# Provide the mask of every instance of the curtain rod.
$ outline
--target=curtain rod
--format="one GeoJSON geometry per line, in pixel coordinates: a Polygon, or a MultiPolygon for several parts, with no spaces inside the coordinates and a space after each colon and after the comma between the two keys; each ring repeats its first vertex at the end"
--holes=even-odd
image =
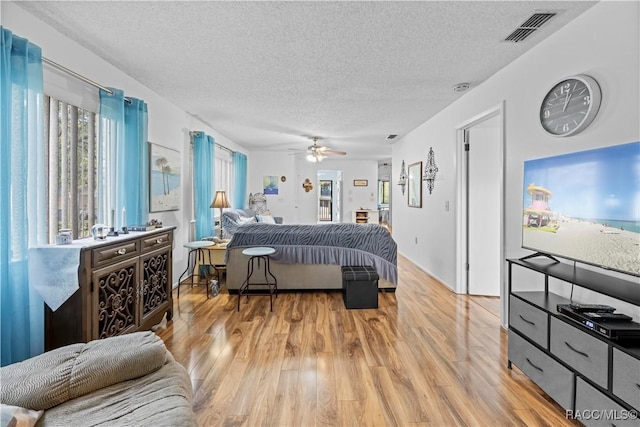
{"type": "MultiPolygon", "coordinates": [[[[83,76],[78,73],[63,66],[43,56],[42,57],[42,62],[47,64],[76,78],[88,84],[104,91],[112,95],[113,91],[83,76]]],[[[128,98],[124,97],[125,102],[130,104],[133,102],[128,98]]]]}
{"type": "MultiPolygon", "coordinates": [[[[106,87],[92,80],[49,59],[43,56],[42,57],[43,62],[68,74],[88,84],[104,91],[112,95],[113,91],[106,87]]],[[[230,153],[234,154],[234,151],[218,143],[214,144],[219,148],[225,150],[230,153]]],[[[124,100],[131,105],[132,101],[128,98],[124,96],[124,100]]],[[[197,131],[193,131],[189,133],[192,135],[199,132],[197,131]]]]}
{"type": "Polygon", "coordinates": [[[234,151],[220,144],[216,143],[214,144],[219,148],[224,150],[232,154],[234,153],[234,151]]]}
{"type": "MultiPolygon", "coordinates": [[[[215,146],[228,152],[232,154],[235,152],[227,147],[220,144],[216,142],[215,145],[215,146]]],[[[199,136],[200,132],[201,131],[190,131],[190,136],[199,136]]],[[[193,143],[193,140],[191,140],[191,143],[193,143]]]]}

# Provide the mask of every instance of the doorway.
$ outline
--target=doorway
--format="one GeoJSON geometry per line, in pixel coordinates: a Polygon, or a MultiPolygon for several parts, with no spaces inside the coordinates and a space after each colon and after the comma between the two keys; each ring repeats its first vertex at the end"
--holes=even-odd
{"type": "Polygon", "coordinates": [[[318,218],[318,222],[328,221],[332,221],[333,217],[333,181],[329,180],[319,180],[319,195],[318,218]]]}
{"type": "Polygon", "coordinates": [[[456,292],[476,295],[501,296],[501,316],[504,320],[505,307],[504,271],[504,139],[503,104],[469,120],[457,128],[457,152],[459,168],[458,175],[458,202],[457,281],[456,292]]]}
{"type": "Polygon", "coordinates": [[[338,170],[318,170],[317,173],[318,192],[316,193],[318,198],[317,203],[318,208],[317,213],[317,222],[341,222],[342,214],[341,200],[342,184],[342,171],[338,170]]]}

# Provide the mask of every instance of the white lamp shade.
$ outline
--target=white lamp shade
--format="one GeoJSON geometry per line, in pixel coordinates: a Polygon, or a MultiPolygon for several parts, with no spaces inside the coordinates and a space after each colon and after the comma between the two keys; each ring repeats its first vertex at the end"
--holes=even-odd
{"type": "Polygon", "coordinates": [[[230,207],[230,205],[226,195],[226,191],[216,191],[216,193],[213,201],[210,206],[212,208],[226,208],[230,207]]]}

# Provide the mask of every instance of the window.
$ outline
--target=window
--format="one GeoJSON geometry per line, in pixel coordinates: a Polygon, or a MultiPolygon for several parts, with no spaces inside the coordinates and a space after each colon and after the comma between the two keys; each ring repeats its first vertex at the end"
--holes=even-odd
{"type": "MultiPolygon", "coordinates": [[[[233,175],[232,156],[229,151],[217,145],[216,147],[215,154],[214,184],[215,186],[214,191],[226,191],[227,199],[230,200],[233,195],[233,175]]],[[[219,220],[220,211],[217,208],[214,213],[215,218],[219,220]]]]}
{"type": "Polygon", "coordinates": [[[389,205],[390,199],[390,185],[389,187],[390,182],[388,181],[384,181],[380,180],[379,182],[378,180],[378,204],[381,205],[389,205]]]}
{"type": "MultiPolygon", "coordinates": [[[[215,156],[214,181],[215,186],[214,191],[226,191],[227,199],[228,201],[232,197],[233,171],[232,153],[216,144],[215,156]]],[[[220,209],[214,209],[214,219],[216,226],[215,233],[219,234],[219,225],[221,220],[220,215],[220,209]]]]}
{"type": "Polygon", "coordinates": [[[47,211],[47,228],[50,243],[54,243],[57,232],[61,229],[71,229],[74,239],[89,237],[91,227],[96,221],[97,215],[96,192],[97,114],[62,101],[45,96],[45,166],[48,179],[45,204],[47,211]]]}

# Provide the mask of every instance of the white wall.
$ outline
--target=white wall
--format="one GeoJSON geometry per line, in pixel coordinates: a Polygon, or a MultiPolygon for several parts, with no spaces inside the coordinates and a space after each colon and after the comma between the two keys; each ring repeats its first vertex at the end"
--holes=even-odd
{"type": "Polygon", "coordinates": [[[294,222],[296,201],[295,200],[296,192],[294,187],[297,185],[295,177],[295,156],[285,152],[261,151],[251,151],[251,160],[248,164],[248,170],[247,189],[248,193],[261,193],[264,191],[263,184],[263,176],[278,176],[278,195],[266,195],[268,208],[274,216],[282,216],[285,224],[294,222]],[[280,179],[283,175],[287,179],[284,183],[280,179]]]}
{"type": "MultiPolygon", "coordinates": [[[[521,249],[521,213],[523,160],[640,140],[639,64],[640,63],[639,2],[601,2],[503,69],[393,145],[392,177],[397,177],[403,159],[409,164],[419,160],[425,161],[429,146],[433,146],[439,171],[433,194],[423,193],[423,209],[408,208],[405,203],[393,203],[394,226],[393,230],[400,252],[453,289],[456,278],[456,154],[456,127],[473,117],[505,102],[505,233],[505,257],[520,257],[531,252],[521,249]],[[566,138],[555,138],[545,134],[538,122],[539,105],[544,95],[557,80],[575,74],[589,74],[600,83],[603,98],[599,114],[589,128],[577,135],[566,138]],[[451,209],[447,213],[444,208],[445,201],[450,201],[451,209]]],[[[598,298],[576,289],[575,299],[590,301],[598,298]]],[[[618,303],[619,311],[635,312],[636,319],[640,318],[640,310],[618,303]]],[[[402,200],[399,186],[393,185],[394,200],[402,200]]],[[[561,292],[568,291],[565,284],[561,292]]]]}
{"type": "MultiPolygon", "coordinates": [[[[176,226],[173,259],[174,283],[176,283],[179,275],[186,267],[186,251],[183,246],[190,238],[191,220],[193,216],[190,146],[189,131],[200,130],[214,137],[217,142],[233,150],[248,153],[245,149],[194,118],[170,102],[86,49],[10,2],[0,1],[2,25],[18,36],[26,38],[41,47],[43,56],[105,86],[115,87],[124,90],[125,95],[142,99],[147,102],[149,114],[149,141],[180,151],[182,155],[182,205],[179,211],[152,213],[148,217],[159,219],[167,226],[176,226]]],[[[97,90],[90,86],[79,83],[76,79],[56,71],[44,65],[44,87],[46,95],[53,91],[58,96],[67,92],[68,102],[77,102],[86,107],[96,106],[97,90]]],[[[252,160],[248,154],[248,162],[252,160]]]]}
{"type": "Polygon", "coordinates": [[[320,168],[318,163],[313,163],[306,161],[305,156],[295,156],[295,205],[294,222],[302,224],[312,224],[317,223],[318,188],[317,181],[317,172],[320,168]],[[313,188],[309,191],[305,191],[302,185],[307,178],[311,181],[313,188]]]}

